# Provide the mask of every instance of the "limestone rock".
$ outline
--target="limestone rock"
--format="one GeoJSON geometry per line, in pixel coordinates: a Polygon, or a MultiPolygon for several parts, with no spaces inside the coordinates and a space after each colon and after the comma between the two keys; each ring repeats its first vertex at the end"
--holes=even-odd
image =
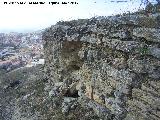
{"type": "Polygon", "coordinates": [[[159,32],[160,34],[160,29],[150,28],[135,28],[133,31],[133,35],[137,36],[138,37],[144,38],[148,41],[160,43],[160,36],[159,32]]]}
{"type": "Polygon", "coordinates": [[[63,113],[67,115],[70,110],[74,110],[78,103],[77,104],[77,99],[76,98],[66,97],[65,97],[63,102],[62,105],[62,113],[63,113]]]}
{"type": "MultiPolygon", "coordinates": [[[[159,89],[160,67],[160,52],[159,48],[160,44],[159,13],[156,13],[151,10],[150,16],[143,13],[124,14],[123,16],[99,17],[83,20],[79,20],[60,22],[46,30],[43,35],[44,42],[45,49],[44,47],[46,61],[45,66],[45,70],[48,80],[52,85],[56,85],[57,83],[62,82],[62,93],[65,97],[62,107],[62,112],[67,114],[76,104],[75,99],[82,100],[85,105],[91,107],[103,120],[110,119],[120,120],[135,119],[142,119],[140,120],[152,119],[159,120],[157,105],[159,105],[159,96],[157,92],[159,89]],[[69,98],[74,96],[77,95],[77,98],[69,98]]],[[[54,96],[54,92],[50,90],[50,96],[54,96]]]]}

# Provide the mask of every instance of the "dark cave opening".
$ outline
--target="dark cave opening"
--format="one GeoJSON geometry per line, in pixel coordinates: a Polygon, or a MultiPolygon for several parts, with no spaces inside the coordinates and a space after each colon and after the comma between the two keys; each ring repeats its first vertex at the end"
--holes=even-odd
{"type": "Polygon", "coordinates": [[[79,70],[81,68],[77,65],[69,65],[68,68],[72,70],[79,70]]]}
{"type": "Polygon", "coordinates": [[[80,97],[78,94],[78,90],[72,91],[72,93],[70,89],[66,89],[68,90],[63,90],[63,96],[66,97],[71,97],[76,98],[80,97]]]}

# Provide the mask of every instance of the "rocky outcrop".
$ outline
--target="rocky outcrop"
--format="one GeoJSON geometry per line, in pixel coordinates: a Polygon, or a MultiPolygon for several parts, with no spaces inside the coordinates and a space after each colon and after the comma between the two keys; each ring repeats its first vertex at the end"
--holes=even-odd
{"type": "MultiPolygon", "coordinates": [[[[100,17],[82,20],[84,19],[63,22],[59,22],[44,31],[43,35],[45,59],[45,76],[51,86],[55,86],[55,84],[62,83],[59,87],[59,90],[63,92],[67,90],[70,93],[74,93],[79,92],[77,96],[81,103],[89,106],[104,120],[110,119],[121,120],[156,120],[160,119],[160,95],[159,97],[160,89],[160,32],[159,19],[160,13],[155,13],[148,16],[141,14],[136,14],[120,16],[104,17],[100,17]]],[[[68,111],[68,107],[62,111],[68,111]]],[[[73,94],[68,94],[73,96],[73,94]]]]}

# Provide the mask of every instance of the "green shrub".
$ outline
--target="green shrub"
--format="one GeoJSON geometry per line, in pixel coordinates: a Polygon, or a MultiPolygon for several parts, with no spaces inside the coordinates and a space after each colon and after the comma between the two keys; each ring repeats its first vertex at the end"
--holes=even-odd
{"type": "Polygon", "coordinates": [[[145,55],[149,54],[149,50],[148,47],[141,47],[143,48],[139,48],[139,50],[138,50],[140,54],[145,55]]]}

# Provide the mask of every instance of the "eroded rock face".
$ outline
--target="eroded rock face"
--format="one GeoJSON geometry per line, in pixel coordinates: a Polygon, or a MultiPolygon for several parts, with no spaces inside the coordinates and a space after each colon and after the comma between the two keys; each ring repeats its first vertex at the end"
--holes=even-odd
{"type": "MultiPolygon", "coordinates": [[[[120,120],[124,119],[128,120],[132,119],[139,120],[160,119],[160,109],[158,105],[160,104],[159,94],[160,90],[160,51],[160,29],[155,25],[158,25],[157,18],[160,13],[147,16],[143,15],[119,16],[104,18],[106,17],[101,17],[84,20],[77,20],[66,22],[60,22],[53,26],[46,29],[43,35],[45,58],[45,70],[46,76],[51,86],[55,86],[59,82],[64,83],[60,86],[62,91],[68,90],[73,92],[77,91],[78,99],[81,99],[81,102],[86,104],[95,110],[97,114],[105,120],[110,119],[120,120]],[[145,19],[146,19],[153,24],[147,25],[145,19]]],[[[63,112],[68,111],[68,107],[64,108],[63,112]]],[[[53,96],[56,93],[50,92],[53,96]]]]}

